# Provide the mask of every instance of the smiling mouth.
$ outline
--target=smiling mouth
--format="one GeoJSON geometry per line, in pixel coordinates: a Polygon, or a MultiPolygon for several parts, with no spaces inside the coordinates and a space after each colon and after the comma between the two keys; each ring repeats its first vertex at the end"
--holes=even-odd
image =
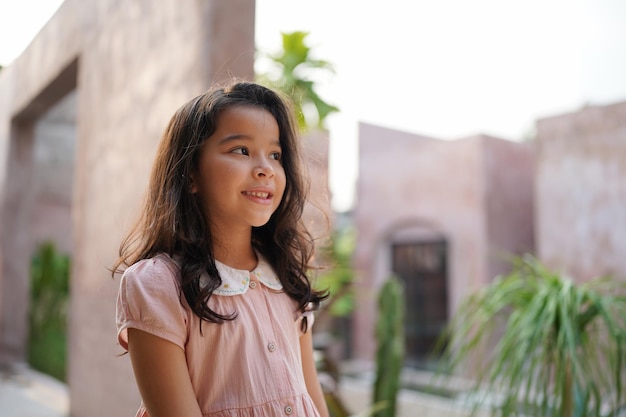
{"type": "Polygon", "coordinates": [[[262,199],[267,199],[271,197],[273,195],[267,192],[251,192],[245,191],[241,193],[245,195],[262,199]]]}

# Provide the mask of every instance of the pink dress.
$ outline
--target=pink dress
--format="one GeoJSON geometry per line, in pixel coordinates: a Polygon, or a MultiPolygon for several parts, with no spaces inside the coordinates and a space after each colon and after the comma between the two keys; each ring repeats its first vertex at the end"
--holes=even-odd
{"type": "MultiPolygon", "coordinates": [[[[212,309],[223,314],[237,313],[236,319],[220,324],[202,322],[202,335],[199,329],[200,318],[191,311],[184,298],[179,298],[178,266],[169,256],[162,254],[151,259],[143,260],[128,268],[121,278],[117,304],[117,323],[119,344],[126,350],[128,346],[127,328],[136,328],[167,340],[179,346],[184,350],[193,386],[203,417],[256,417],[297,416],[320,417],[307,391],[302,370],[299,340],[302,314],[297,311],[297,304],[285,293],[272,267],[260,255],[258,264],[254,271],[238,270],[217,262],[218,269],[223,283],[213,294],[209,302],[212,309]]],[[[142,403],[136,416],[145,417],[149,414],[142,403]]],[[[310,330],[313,316],[309,317],[310,330]]]]}

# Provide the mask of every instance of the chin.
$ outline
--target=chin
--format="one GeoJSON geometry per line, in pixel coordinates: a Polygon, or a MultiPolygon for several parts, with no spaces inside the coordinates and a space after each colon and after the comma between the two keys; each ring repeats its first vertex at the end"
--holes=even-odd
{"type": "Polygon", "coordinates": [[[259,228],[264,226],[269,223],[270,218],[269,217],[265,219],[259,219],[258,221],[254,221],[251,223],[252,227],[259,228]]]}

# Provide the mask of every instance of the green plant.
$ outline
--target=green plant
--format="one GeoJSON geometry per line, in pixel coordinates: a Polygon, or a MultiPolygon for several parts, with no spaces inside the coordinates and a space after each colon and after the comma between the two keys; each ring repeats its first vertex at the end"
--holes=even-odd
{"type": "Polygon", "coordinates": [[[329,412],[331,417],[347,417],[351,415],[341,400],[336,390],[340,379],[339,364],[326,352],[330,342],[335,336],[336,318],[348,316],[352,311],[354,306],[352,285],[354,277],[354,273],[351,266],[351,258],[354,247],[354,235],[350,229],[333,231],[327,245],[321,251],[324,264],[328,265],[328,269],[314,280],[316,288],[328,290],[330,295],[329,299],[322,304],[316,316],[316,329],[322,329],[327,332],[328,337],[324,337],[325,345],[319,347],[322,354],[318,363],[318,372],[325,374],[332,379],[332,383],[323,385],[324,393],[329,412]]]}
{"type": "Polygon", "coordinates": [[[274,54],[264,54],[260,57],[269,59],[276,71],[261,74],[257,74],[258,81],[283,92],[292,98],[300,128],[305,129],[311,126],[316,126],[320,128],[324,128],[326,118],[330,114],[339,110],[337,107],[328,103],[320,97],[316,90],[316,83],[306,77],[320,70],[334,72],[333,67],[329,62],[311,58],[311,49],[305,42],[308,32],[297,31],[289,33],[282,33],[282,51],[274,54]],[[310,121],[311,113],[306,111],[311,108],[315,110],[317,122],[310,121]]]}
{"type": "Polygon", "coordinates": [[[335,231],[330,238],[329,243],[324,249],[322,255],[326,261],[330,264],[329,270],[316,278],[315,282],[317,289],[327,289],[331,295],[330,299],[321,308],[321,313],[330,315],[334,317],[343,317],[349,315],[354,308],[354,295],[353,290],[354,272],[351,265],[355,242],[355,237],[354,232],[350,229],[339,231],[335,231]]]}
{"type": "MultiPolygon", "coordinates": [[[[396,277],[392,277],[385,282],[379,293],[379,306],[376,333],[378,344],[376,360],[376,376],[372,405],[355,414],[351,414],[346,408],[337,393],[333,391],[325,391],[326,402],[331,417],[366,417],[370,416],[385,417],[391,417],[395,415],[396,399],[400,384],[400,375],[404,354],[404,299],[402,293],[402,284],[396,277]]],[[[350,312],[353,306],[351,291],[352,283],[354,276],[352,270],[349,266],[349,262],[353,240],[353,235],[349,233],[345,235],[334,235],[331,245],[328,249],[332,258],[336,263],[336,269],[324,276],[328,283],[333,283],[331,294],[345,301],[335,305],[340,306],[334,314],[331,301],[324,310],[326,314],[341,316],[350,312]]],[[[320,370],[329,374],[327,359],[325,356],[324,364],[320,370]]],[[[332,375],[337,383],[339,375],[332,375]]]]}
{"type": "Polygon", "coordinates": [[[66,332],[67,306],[69,294],[69,281],[70,261],[68,256],[58,252],[53,243],[47,242],[39,246],[33,257],[31,265],[31,300],[29,320],[29,337],[28,360],[33,368],[55,377],[64,382],[66,374],[66,332]]]}
{"type": "Polygon", "coordinates": [[[396,277],[392,276],[383,284],[378,297],[378,319],[376,323],[376,337],[378,344],[376,355],[376,377],[373,391],[372,404],[357,414],[350,414],[335,392],[325,392],[326,400],[331,417],[394,417],[396,413],[396,401],[400,385],[400,374],[404,357],[404,299],[402,282],[396,277]]]}
{"type": "Polygon", "coordinates": [[[527,255],[514,261],[514,268],[510,274],[496,278],[492,283],[467,299],[461,306],[451,321],[445,339],[447,343],[444,354],[450,372],[463,366],[476,377],[473,392],[475,396],[474,411],[488,400],[491,408],[498,416],[552,416],[556,417],[615,416],[624,406],[626,370],[626,282],[604,277],[577,284],[566,277],[549,269],[532,256],[527,255]]]}
{"type": "Polygon", "coordinates": [[[397,393],[400,387],[400,376],[403,363],[405,346],[404,331],[404,306],[403,285],[397,277],[392,276],[384,283],[379,295],[379,313],[376,328],[376,335],[378,346],[376,356],[376,376],[373,393],[373,404],[383,404],[384,408],[377,411],[373,416],[380,417],[395,417],[397,393]]]}

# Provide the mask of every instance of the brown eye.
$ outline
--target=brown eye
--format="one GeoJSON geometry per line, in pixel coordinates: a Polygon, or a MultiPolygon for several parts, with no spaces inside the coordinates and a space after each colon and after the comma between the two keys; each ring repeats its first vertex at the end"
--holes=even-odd
{"type": "Polygon", "coordinates": [[[232,150],[231,149],[231,153],[239,154],[247,156],[249,155],[249,152],[247,148],[243,147],[239,147],[232,150]]]}

